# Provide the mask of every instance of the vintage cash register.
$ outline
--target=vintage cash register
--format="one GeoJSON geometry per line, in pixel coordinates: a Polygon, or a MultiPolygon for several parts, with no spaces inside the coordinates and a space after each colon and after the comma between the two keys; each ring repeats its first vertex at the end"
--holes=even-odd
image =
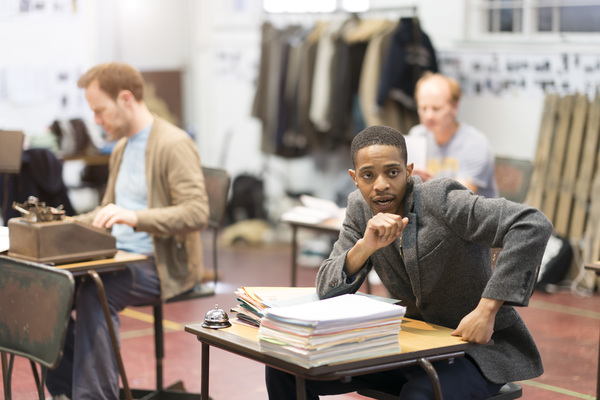
{"type": "Polygon", "coordinates": [[[58,264],[112,257],[116,254],[116,239],[106,230],[82,223],[67,217],[61,207],[55,208],[46,206],[45,202],[40,202],[34,197],[30,197],[25,203],[13,203],[13,208],[19,211],[22,216],[18,218],[12,218],[8,221],[9,239],[9,246],[8,255],[14,257],[36,262],[48,264],[58,264]]]}

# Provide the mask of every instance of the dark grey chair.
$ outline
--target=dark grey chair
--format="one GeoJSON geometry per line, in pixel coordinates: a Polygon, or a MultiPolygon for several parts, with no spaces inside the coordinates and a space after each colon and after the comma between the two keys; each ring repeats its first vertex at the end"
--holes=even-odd
{"type": "Polygon", "coordinates": [[[521,160],[504,157],[495,157],[495,177],[498,187],[500,196],[512,201],[522,203],[525,201],[529,187],[533,170],[533,166],[531,162],[527,160],[521,160]]]}
{"type": "Polygon", "coordinates": [[[216,286],[218,280],[217,247],[218,232],[223,222],[224,217],[227,205],[227,201],[229,190],[231,183],[231,178],[229,172],[223,169],[207,167],[202,167],[205,180],[205,186],[207,191],[210,211],[209,222],[209,226],[212,230],[212,253],[214,276],[214,282],[216,286]]]}
{"type": "Polygon", "coordinates": [[[3,382],[5,399],[11,400],[11,379],[14,356],[27,357],[30,361],[40,400],[44,400],[44,389],[47,370],[57,366],[61,358],[70,314],[72,309],[75,286],[74,279],[69,272],[35,263],[15,259],[0,255],[0,350],[2,357],[3,382]],[[36,363],[42,366],[39,375],[36,363]]]}

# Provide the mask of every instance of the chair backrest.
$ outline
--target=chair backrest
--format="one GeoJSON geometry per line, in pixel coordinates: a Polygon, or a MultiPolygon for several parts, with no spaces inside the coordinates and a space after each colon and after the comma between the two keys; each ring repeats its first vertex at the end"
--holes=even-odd
{"type": "Polygon", "coordinates": [[[35,263],[15,259],[0,255],[0,352],[4,352],[25,357],[48,368],[53,368],[57,366],[61,358],[69,318],[72,308],[75,286],[74,279],[69,272],[35,263]]]}
{"type": "Polygon", "coordinates": [[[210,210],[209,225],[214,228],[220,227],[224,217],[231,180],[230,174],[226,170],[222,169],[203,166],[202,168],[205,179],[205,185],[208,197],[210,210]]]}
{"type": "Polygon", "coordinates": [[[16,174],[20,172],[21,166],[21,159],[23,150],[24,134],[22,131],[6,131],[0,130],[0,173],[7,173],[16,174]]]}
{"type": "Polygon", "coordinates": [[[509,200],[521,203],[525,201],[533,169],[532,163],[527,160],[521,160],[503,157],[495,157],[495,176],[499,191],[500,196],[509,200]]]}

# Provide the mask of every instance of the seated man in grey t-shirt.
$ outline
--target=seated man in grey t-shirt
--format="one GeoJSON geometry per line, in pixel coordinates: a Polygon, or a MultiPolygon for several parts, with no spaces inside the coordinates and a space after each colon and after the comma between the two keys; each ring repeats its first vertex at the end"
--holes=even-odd
{"type": "Polygon", "coordinates": [[[456,120],[461,90],[456,80],[437,73],[426,73],[417,83],[415,94],[421,124],[414,127],[409,131],[409,136],[420,136],[426,138],[427,153],[426,170],[414,169],[413,174],[421,177],[425,181],[433,178],[444,177],[452,178],[462,183],[474,193],[488,197],[498,197],[498,190],[494,176],[494,153],[488,140],[482,133],[473,127],[456,120]]]}

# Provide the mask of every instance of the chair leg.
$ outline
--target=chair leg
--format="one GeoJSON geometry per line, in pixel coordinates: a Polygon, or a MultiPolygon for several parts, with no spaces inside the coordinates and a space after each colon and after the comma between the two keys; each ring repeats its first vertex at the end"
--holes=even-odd
{"type": "Polygon", "coordinates": [[[164,341],[163,318],[163,311],[162,304],[157,305],[153,306],[154,322],[155,355],[156,359],[156,390],[158,391],[162,390],[163,386],[163,371],[164,349],[164,341]]]}
{"type": "Polygon", "coordinates": [[[48,368],[41,366],[41,372],[40,395],[40,400],[44,400],[45,398],[45,394],[44,389],[45,387],[47,374],[48,368]]]}
{"type": "Polygon", "coordinates": [[[217,264],[217,249],[218,229],[214,227],[213,232],[213,259],[214,279],[214,284],[215,290],[217,284],[218,278],[218,274],[217,269],[218,271],[217,264]]]}
{"type": "Polygon", "coordinates": [[[36,363],[34,361],[30,360],[30,364],[31,366],[32,372],[38,392],[39,400],[44,400],[44,383],[40,378],[38,372],[36,363]]]}
{"type": "Polygon", "coordinates": [[[4,398],[7,400],[11,400],[10,384],[10,380],[8,359],[7,357],[7,353],[3,352],[0,353],[1,357],[2,368],[3,384],[4,398]]]}

